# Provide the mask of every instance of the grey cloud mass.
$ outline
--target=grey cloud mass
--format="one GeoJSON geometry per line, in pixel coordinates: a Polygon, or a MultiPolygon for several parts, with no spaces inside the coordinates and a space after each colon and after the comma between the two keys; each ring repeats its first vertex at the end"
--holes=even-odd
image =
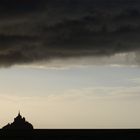
{"type": "Polygon", "coordinates": [[[118,53],[138,52],[140,48],[140,2],[137,0],[26,0],[22,1],[16,0],[2,0],[0,3],[0,66],[10,66],[16,64],[30,63],[40,61],[46,61],[56,59],[71,58],[75,58],[87,56],[95,56],[99,57],[106,56],[111,56],[118,53]]]}

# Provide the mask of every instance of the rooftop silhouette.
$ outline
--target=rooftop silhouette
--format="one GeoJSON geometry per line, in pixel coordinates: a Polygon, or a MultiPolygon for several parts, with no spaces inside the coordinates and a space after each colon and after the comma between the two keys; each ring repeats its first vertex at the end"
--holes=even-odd
{"type": "Polygon", "coordinates": [[[15,119],[14,117],[14,122],[10,124],[9,122],[6,126],[5,126],[1,129],[29,129],[27,130],[32,129],[33,129],[33,125],[25,120],[25,118],[21,116],[20,112],[19,112],[17,117],[15,119]]]}

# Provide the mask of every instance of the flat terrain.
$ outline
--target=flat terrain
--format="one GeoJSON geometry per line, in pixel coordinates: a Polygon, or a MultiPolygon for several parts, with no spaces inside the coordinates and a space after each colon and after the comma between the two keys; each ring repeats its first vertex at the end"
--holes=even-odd
{"type": "Polygon", "coordinates": [[[87,140],[100,139],[110,139],[114,140],[127,139],[140,139],[140,129],[36,129],[32,131],[18,130],[0,130],[0,140],[8,139],[10,140],[12,139],[17,140],[15,139],[22,140],[29,140],[33,139],[44,140],[42,139],[51,140],[72,140],[83,139],[87,140]]]}

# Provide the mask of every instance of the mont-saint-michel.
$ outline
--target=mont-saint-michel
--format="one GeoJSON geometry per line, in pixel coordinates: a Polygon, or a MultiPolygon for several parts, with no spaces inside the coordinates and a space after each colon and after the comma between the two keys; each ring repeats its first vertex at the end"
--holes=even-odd
{"type": "Polygon", "coordinates": [[[19,112],[17,117],[15,119],[14,117],[14,122],[13,123],[9,123],[2,128],[4,130],[32,130],[33,129],[33,125],[27,121],[26,120],[25,118],[21,116],[20,112],[19,112]]]}

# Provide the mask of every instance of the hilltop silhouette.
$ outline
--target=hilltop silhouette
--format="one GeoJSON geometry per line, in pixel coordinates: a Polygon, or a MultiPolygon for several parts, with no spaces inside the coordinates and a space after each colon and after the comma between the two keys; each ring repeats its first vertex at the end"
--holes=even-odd
{"type": "Polygon", "coordinates": [[[9,123],[1,129],[26,129],[30,130],[31,129],[32,130],[33,129],[33,125],[25,120],[25,118],[20,115],[20,112],[19,112],[17,117],[15,119],[14,117],[14,122],[10,124],[9,123]]]}

